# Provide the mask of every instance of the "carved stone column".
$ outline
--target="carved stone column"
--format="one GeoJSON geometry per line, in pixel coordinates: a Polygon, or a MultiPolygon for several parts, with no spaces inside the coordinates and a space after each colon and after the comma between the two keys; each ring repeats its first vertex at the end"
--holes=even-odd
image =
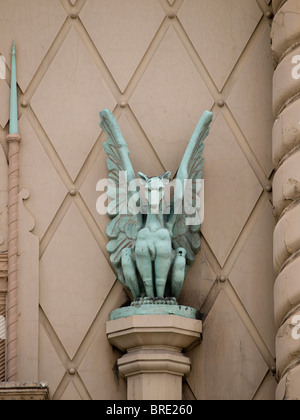
{"type": "Polygon", "coordinates": [[[120,350],[127,353],[118,361],[119,373],[127,378],[127,400],[182,400],[182,382],[183,376],[189,373],[191,366],[191,360],[181,352],[192,345],[200,342],[202,327],[201,321],[174,315],[135,315],[123,318],[107,322],[107,334],[109,342],[120,350]]]}
{"type": "Polygon", "coordinates": [[[277,276],[275,287],[275,319],[278,330],[276,343],[277,372],[279,383],[277,390],[277,399],[300,399],[300,327],[300,254],[300,29],[300,0],[273,0],[273,7],[275,16],[272,27],[272,47],[276,66],[273,84],[273,109],[276,120],[274,124],[273,139],[273,158],[276,171],[273,185],[274,197],[274,206],[277,223],[274,234],[274,266],[277,276]]]}

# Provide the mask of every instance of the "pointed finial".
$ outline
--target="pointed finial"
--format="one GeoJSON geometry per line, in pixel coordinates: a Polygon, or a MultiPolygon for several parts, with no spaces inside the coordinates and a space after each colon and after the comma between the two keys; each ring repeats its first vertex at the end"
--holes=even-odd
{"type": "Polygon", "coordinates": [[[18,122],[17,91],[16,70],[16,56],[15,41],[13,41],[12,50],[11,76],[11,89],[10,110],[10,115],[9,134],[18,134],[18,122]]]}

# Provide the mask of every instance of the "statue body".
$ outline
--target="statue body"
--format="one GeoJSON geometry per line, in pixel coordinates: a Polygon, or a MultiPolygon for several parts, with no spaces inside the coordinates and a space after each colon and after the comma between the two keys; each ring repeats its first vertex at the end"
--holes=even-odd
{"type": "MultiPolygon", "coordinates": [[[[107,228],[107,234],[110,240],[107,247],[118,278],[131,292],[135,301],[149,302],[151,300],[162,302],[165,298],[174,298],[173,303],[178,298],[187,272],[200,248],[200,234],[201,222],[199,218],[200,203],[196,196],[199,192],[193,186],[197,180],[201,180],[202,174],[204,140],[208,134],[213,113],[206,111],[203,115],[190,141],[177,173],[172,201],[168,205],[169,211],[166,212],[165,189],[170,181],[171,172],[167,172],[161,176],[149,178],[141,172],[138,173],[139,180],[136,179],[129,157],[129,150],[113,114],[107,110],[100,112],[101,120],[100,124],[107,136],[107,141],[104,146],[108,157],[107,163],[109,171],[109,177],[112,182],[108,187],[107,192],[108,198],[112,197],[116,187],[119,192],[124,190],[124,185],[120,185],[120,173],[126,173],[126,182],[129,187],[124,199],[128,201],[134,196],[140,198],[141,190],[137,183],[145,187],[146,211],[122,212],[122,194],[119,194],[117,203],[110,207],[108,213],[112,219],[107,228]],[[182,205],[188,192],[194,215],[182,205]],[[195,220],[192,224],[188,223],[192,215],[195,220]],[[190,180],[190,185],[185,181],[190,180]]],[[[140,199],[139,204],[144,200],[140,199]]]]}

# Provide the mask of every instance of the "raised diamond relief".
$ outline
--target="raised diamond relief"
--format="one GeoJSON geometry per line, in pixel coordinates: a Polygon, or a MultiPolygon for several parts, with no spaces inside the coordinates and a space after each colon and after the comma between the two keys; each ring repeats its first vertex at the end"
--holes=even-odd
{"type": "Polygon", "coordinates": [[[170,169],[174,176],[186,147],[203,111],[211,108],[213,101],[212,97],[174,29],[171,27],[168,31],[145,72],[130,101],[130,105],[163,164],[165,168],[170,169]]]}
{"type": "Polygon", "coordinates": [[[184,2],[179,11],[178,16],[184,27],[184,28],[214,81],[220,92],[229,75],[245,47],[250,37],[260,20],[262,13],[255,0],[244,0],[241,8],[241,0],[216,0],[212,1],[202,0],[190,0],[184,2]]]}
{"type": "Polygon", "coordinates": [[[165,16],[164,12],[157,1],[149,0],[132,0],[128,1],[120,0],[87,0],[80,16],[93,41],[121,90],[123,92],[150,44],[165,16]]]}
{"type": "Polygon", "coordinates": [[[98,113],[101,108],[106,107],[113,109],[116,103],[90,55],[82,42],[75,29],[71,30],[34,95],[31,101],[31,105],[63,162],[72,179],[75,179],[96,140],[99,135],[98,113]]]}

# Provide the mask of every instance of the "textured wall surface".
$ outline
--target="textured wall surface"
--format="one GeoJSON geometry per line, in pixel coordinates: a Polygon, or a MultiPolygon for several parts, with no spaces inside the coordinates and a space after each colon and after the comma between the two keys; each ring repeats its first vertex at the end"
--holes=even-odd
{"type": "MultiPolygon", "coordinates": [[[[202,250],[188,276],[180,298],[181,303],[196,307],[203,313],[204,329],[203,344],[189,353],[193,365],[192,372],[184,385],[184,399],[274,399],[276,382],[272,374],[274,363],[274,348],[272,238],[274,227],[270,189],[272,172],[271,137],[273,120],[271,95],[273,70],[270,37],[269,2],[263,0],[91,0],[0,0],[0,51],[9,66],[11,42],[15,39],[17,47],[21,149],[21,187],[29,191],[21,196],[19,323],[18,379],[48,381],[52,399],[126,399],[126,383],[117,375],[116,360],[121,355],[108,344],[105,333],[105,323],[111,311],[126,302],[127,297],[112,271],[106,249],[106,217],[96,213],[96,182],[107,175],[103,144],[106,139],[98,124],[100,110],[107,107],[114,112],[129,147],[134,168],[150,175],[159,175],[169,169],[175,175],[187,144],[203,111],[207,109],[214,111],[214,120],[205,150],[205,216],[202,233],[202,250]]],[[[5,138],[7,133],[10,71],[7,66],[7,80],[0,80],[0,153],[8,153],[5,138]]]]}

